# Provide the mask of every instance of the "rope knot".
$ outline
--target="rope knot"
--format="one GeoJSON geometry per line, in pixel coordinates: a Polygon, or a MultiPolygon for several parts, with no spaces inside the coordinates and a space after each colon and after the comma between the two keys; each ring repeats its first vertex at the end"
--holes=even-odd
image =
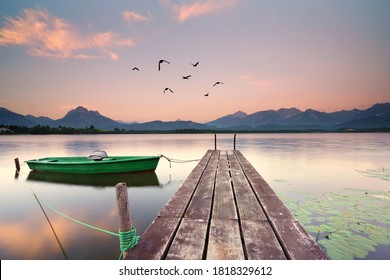
{"type": "Polygon", "coordinates": [[[133,225],[132,228],[130,231],[124,231],[124,232],[120,230],[119,231],[120,246],[121,254],[120,259],[122,259],[123,255],[123,253],[137,245],[140,238],[140,236],[137,236],[136,231],[136,229],[133,225]]]}

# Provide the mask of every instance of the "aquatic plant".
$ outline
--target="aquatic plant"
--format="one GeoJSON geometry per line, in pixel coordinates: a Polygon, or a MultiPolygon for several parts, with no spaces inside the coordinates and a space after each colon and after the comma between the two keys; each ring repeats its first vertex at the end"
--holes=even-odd
{"type": "Polygon", "coordinates": [[[355,171],[359,173],[360,173],[364,176],[368,177],[375,178],[387,181],[390,181],[390,169],[386,169],[383,167],[384,168],[375,169],[357,170],[355,171]]]}
{"type": "Polygon", "coordinates": [[[339,192],[324,193],[320,198],[312,194],[293,193],[289,195],[285,194],[279,194],[286,205],[305,228],[313,237],[326,251],[328,255],[331,259],[362,259],[366,258],[369,252],[376,250],[377,246],[384,245],[390,245],[390,192],[380,191],[373,191],[357,189],[345,189],[339,192]]]}

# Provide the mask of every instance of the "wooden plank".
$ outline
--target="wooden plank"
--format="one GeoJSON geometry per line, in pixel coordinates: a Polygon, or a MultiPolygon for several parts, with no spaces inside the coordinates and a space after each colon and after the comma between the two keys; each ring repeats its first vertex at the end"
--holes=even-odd
{"type": "Polygon", "coordinates": [[[227,154],[230,166],[231,171],[239,172],[243,171],[242,170],[241,166],[234,151],[227,151],[227,154]]]}
{"type": "Polygon", "coordinates": [[[244,259],[243,247],[242,247],[240,234],[239,225],[237,220],[230,220],[212,219],[211,222],[206,259],[211,260],[240,260],[244,259]]]}
{"type": "Polygon", "coordinates": [[[245,246],[247,254],[249,260],[282,260],[287,259],[279,242],[270,225],[268,221],[259,221],[241,220],[241,226],[243,234],[245,246]]]}
{"type": "Polygon", "coordinates": [[[299,222],[291,212],[279,198],[275,195],[271,195],[267,196],[261,196],[260,200],[269,218],[270,222],[273,226],[274,230],[280,241],[289,259],[301,259],[305,260],[314,259],[326,259],[328,258],[320,247],[300,224],[299,222]]]}
{"type": "Polygon", "coordinates": [[[161,210],[158,215],[162,217],[182,217],[191,197],[193,194],[206,167],[213,152],[212,150],[208,150],[201,160],[186,179],[180,187],[173,196],[161,210]]]}
{"type": "Polygon", "coordinates": [[[329,259],[326,254],[301,225],[297,220],[285,219],[277,219],[273,221],[273,222],[276,233],[289,259],[302,260],[324,260],[329,259]]]}
{"type": "Polygon", "coordinates": [[[213,151],[209,150],[174,195],[163,208],[143,235],[138,245],[131,249],[126,259],[231,259],[235,260],[247,258],[252,259],[324,259],[328,258],[318,245],[305,230],[260,175],[239,151],[229,152],[213,151]]]}
{"type": "Polygon", "coordinates": [[[279,241],[288,259],[328,259],[327,255],[323,252],[319,246],[299,223],[288,208],[284,204],[274,192],[268,184],[242,154],[240,151],[234,151],[241,166],[257,197],[260,202],[279,241]]]}
{"type": "Polygon", "coordinates": [[[214,152],[211,157],[209,162],[204,172],[197,188],[192,198],[184,217],[188,218],[199,219],[210,219],[211,212],[211,208],[213,196],[216,172],[217,169],[219,152],[214,152]]]}
{"type": "Polygon", "coordinates": [[[221,152],[216,177],[213,208],[212,213],[212,219],[238,219],[237,215],[233,193],[232,189],[228,164],[226,153],[223,156],[221,152]]]}
{"type": "Polygon", "coordinates": [[[279,219],[289,219],[293,221],[297,220],[296,219],[291,212],[280,199],[276,194],[275,195],[261,196],[260,197],[260,202],[262,205],[270,220],[279,219]]]}
{"type": "Polygon", "coordinates": [[[228,151],[228,158],[230,165],[230,170],[232,179],[232,183],[235,196],[240,219],[243,220],[267,220],[263,210],[258,201],[235,155],[232,151],[228,151]]]}
{"type": "Polygon", "coordinates": [[[169,218],[157,217],[147,229],[142,236],[138,244],[129,251],[125,259],[142,260],[159,260],[164,256],[167,251],[167,247],[173,239],[174,232],[176,231],[180,218],[169,218]]]}
{"type": "Polygon", "coordinates": [[[179,229],[175,237],[167,255],[166,259],[171,260],[173,259],[178,260],[201,260],[205,252],[204,251],[206,240],[206,235],[208,220],[196,219],[188,219],[184,218],[181,222],[179,229]]]}
{"type": "Polygon", "coordinates": [[[275,194],[275,193],[268,184],[261,176],[257,171],[242,154],[241,152],[236,150],[234,152],[237,158],[253,189],[257,196],[275,194]]]}

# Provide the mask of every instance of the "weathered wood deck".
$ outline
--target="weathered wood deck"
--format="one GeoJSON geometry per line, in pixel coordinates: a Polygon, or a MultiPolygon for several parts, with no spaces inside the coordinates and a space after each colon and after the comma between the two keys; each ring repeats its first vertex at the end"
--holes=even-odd
{"type": "Polygon", "coordinates": [[[328,259],[326,255],[295,218],[260,175],[239,151],[229,151],[209,150],[200,161],[174,195],[163,208],[149,227],[142,236],[138,245],[131,249],[126,259],[177,259],[188,260],[211,259],[231,259],[235,260],[246,259],[252,260],[263,259],[328,259]]]}

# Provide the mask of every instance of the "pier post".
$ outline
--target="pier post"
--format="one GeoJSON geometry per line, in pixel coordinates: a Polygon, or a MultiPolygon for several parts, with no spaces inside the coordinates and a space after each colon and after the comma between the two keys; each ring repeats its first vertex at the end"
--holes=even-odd
{"type": "Polygon", "coordinates": [[[20,166],[19,159],[17,158],[14,159],[15,165],[17,172],[20,172],[20,166]]]}
{"type": "Polygon", "coordinates": [[[234,134],[234,150],[236,150],[236,134],[234,134]]]}
{"type": "MultiPolygon", "coordinates": [[[[119,217],[120,231],[125,232],[129,231],[132,229],[132,225],[130,216],[130,212],[128,199],[127,184],[124,182],[116,184],[116,196],[117,206],[119,217]]],[[[124,251],[123,255],[123,259],[125,259],[128,253],[124,251]]]]}
{"type": "Polygon", "coordinates": [[[217,150],[217,136],[218,135],[214,134],[214,139],[215,149],[213,150],[217,150]]]}

